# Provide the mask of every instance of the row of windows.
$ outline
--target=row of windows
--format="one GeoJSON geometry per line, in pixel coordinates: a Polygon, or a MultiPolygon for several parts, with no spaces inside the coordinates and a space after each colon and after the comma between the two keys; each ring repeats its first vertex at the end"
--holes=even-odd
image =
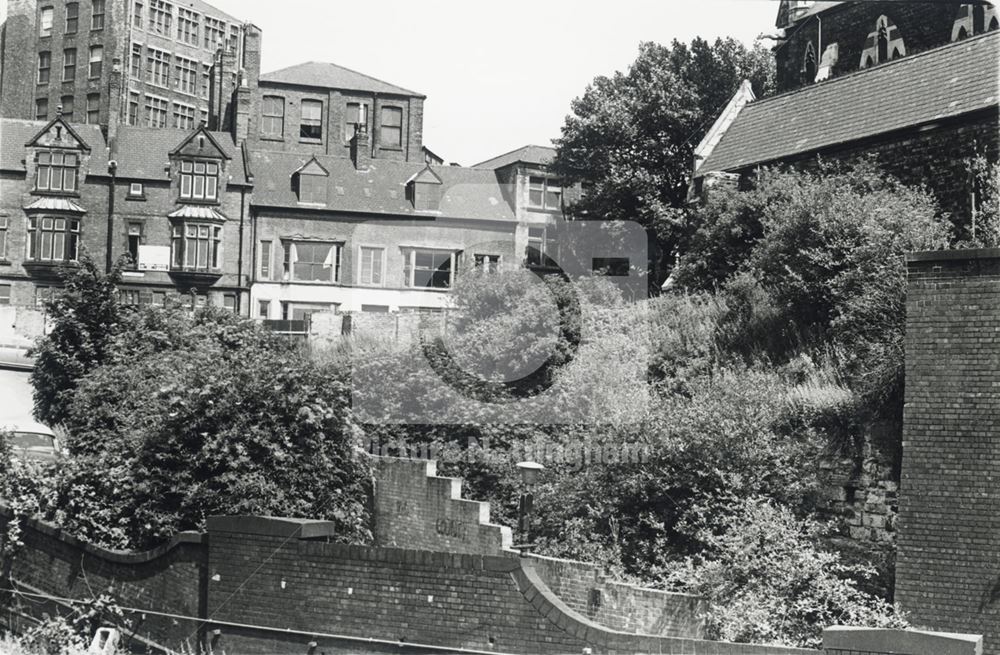
{"type": "Polygon", "coordinates": [[[167,99],[147,94],[141,98],[139,93],[129,92],[128,125],[145,125],[149,127],[160,128],[169,126],[180,129],[191,130],[198,124],[207,122],[207,109],[175,101],[171,102],[167,99]],[[201,122],[196,124],[196,118],[201,122]]]}
{"type": "Polygon", "coordinates": [[[170,88],[183,93],[208,99],[210,80],[210,65],[177,55],[172,56],[169,52],[150,47],[145,48],[145,59],[143,55],[144,49],[143,44],[133,44],[130,62],[130,77],[138,82],[144,80],[151,85],[166,88],[170,88]]]}
{"type": "MultiPolygon", "coordinates": [[[[261,135],[268,138],[284,138],[285,130],[285,98],[281,96],[263,96],[261,113],[261,135]]],[[[305,140],[317,141],[323,139],[323,102],[318,100],[302,99],[300,109],[299,138],[305,140]]],[[[379,146],[398,149],[402,144],[402,107],[382,106],[380,115],[379,146]]],[[[346,143],[353,137],[356,125],[367,125],[368,104],[353,102],[346,104],[343,137],[346,143]]]]}
{"type": "MultiPolygon", "coordinates": [[[[339,242],[303,241],[286,240],[279,242],[280,270],[274,267],[274,241],[264,240],[259,243],[259,279],[264,280],[335,283],[341,282],[344,243],[339,242]]],[[[403,287],[448,289],[453,285],[455,272],[460,268],[461,252],[434,249],[402,248],[403,268],[401,282],[403,287]]],[[[386,248],[374,246],[360,246],[358,252],[358,284],[383,287],[386,281],[386,248]]],[[[491,272],[499,271],[500,255],[474,254],[473,265],[491,272]]]]}
{"type": "MultiPolygon", "coordinates": [[[[80,25],[80,10],[78,2],[70,2],[66,4],[64,33],[69,35],[78,33],[80,25]]],[[[46,6],[39,9],[39,36],[46,37],[53,35],[54,21],[54,7],[46,6]]],[[[105,26],[105,10],[106,4],[105,0],[91,0],[91,13],[90,30],[102,30],[105,26]]]]}
{"type": "MultiPolygon", "coordinates": [[[[178,7],[176,15],[176,29],[174,21],[175,4],[161,0],[149,0],[146,4],[136,1],[133,6],[133,28],[175,39],[180,42],[195,46],[202,46],[213,53],[224,43],[227,33],[227,25],[224,20],[202,15],[190,9],[178,7]]],[[[238,42],[240,30],[239,25],[228,25],[228,37],[232,43],[238,42]]]]}
{"type": "MultiPolygon", "coordinates": [[[[77,49],[73,48],[63,50],[61,82],[75,81],[77,74],[77,49]]],[[[51,51],[39,51],[37,62],[37,84],[46,85],[51,81],[52,55],[51,51]]],[[[99,78],[103,70],[103,46],[96,45],[89,47],[88,71],[88,78],[99,78]]]]}
{"type": "MultiPolygon", "coordinates": [[[[85,107],[77,116],[74,95],[60,96],[61,117],[68,122],[81,122],[85,124],[100,124],[100,105],[101,97],[99,93],[87,94],[85,107]]],[[[49,98],[37,98],[35,104],[35,116],[37,120],[49,120],[49,98]]]]}

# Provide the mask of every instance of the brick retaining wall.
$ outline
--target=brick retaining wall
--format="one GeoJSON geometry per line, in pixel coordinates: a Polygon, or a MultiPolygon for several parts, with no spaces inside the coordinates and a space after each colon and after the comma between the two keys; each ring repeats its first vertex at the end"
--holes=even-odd
{"type": "Polygon", "coordinates": [[[1000,484],[1000,249],[912,254],[908,259],[909,289],[907,303],[906,373],[903,456],[895,597],[916,625],[938,630],[984,633],[984,653],[1000,654],[1000,484]]]}

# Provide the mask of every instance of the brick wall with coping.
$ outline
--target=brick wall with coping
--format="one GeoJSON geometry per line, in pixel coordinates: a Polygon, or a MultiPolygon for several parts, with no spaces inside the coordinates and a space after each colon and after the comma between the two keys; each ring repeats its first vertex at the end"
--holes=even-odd
{"type": "MultiPolygon", "coordinates": [[[[103,549],[87,544],[50,525],[37,521],[23,521],[23,546],[12,560],[10,575],[22,590],[65,598],[90,599],[108,592],[121,606],[151,609],[166,613],[195,616],[205,616],[205,578],[208,550],[204,535],[196,533],[180,533],[164,546],[146,552],[122,552],[103,549]]],[[[150,614],[136,626],[135,634],[158,643],[180,644],[197,642],[198,624],[180,624],[168,618],[150,614]]],[[[42,612],[54,613],[55,606],[31,596],[15,596],[15,605],[39,618],[42,612]]],[[[8,523],[14,514],[0,503],[0,542],[6,538],[8,523]]],[[[3,598],[4,581],[0,581],[0,606],[6,605],[8,599],[3,598]]],[[[0,616],[0,626],[9,617],[0,616]]]]}
{"type": "MultiPolygon", "coordinates": [[[[513,536],[510,528],[489,524],[489,503],[461,499],[461,479],[437,477],[435,461],[417,458],[373,457],[376,482],[374,528],[376,544],[385,547],[414,548],[481,555],[519,556],[519,552],[512,550],[513,536]]],[[[596,566],[582,562],[531,555],[528,559],[533,569],[555,595],[575,611],[601,625],[624,632],[671,636],[704,637],[704,622],[700,615],[707,609],[697,596],[651,590],[607,580],[596,566]]]]}
{"type": "Polygon", "coordinates": [[[908,278],[904,431],[896,585],[896,598],[916,626],[984,634],[984,653],[1000,653],[1000,560],[996,557],[1000,539],[1000,491],[996,477],[1000,467],[1000,316],[1000,249],[914,253],[908,256],[908,278]]]}

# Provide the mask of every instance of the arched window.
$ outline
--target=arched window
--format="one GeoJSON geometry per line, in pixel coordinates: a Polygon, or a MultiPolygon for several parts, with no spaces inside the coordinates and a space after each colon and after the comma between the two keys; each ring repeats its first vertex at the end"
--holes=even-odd
{"type": "Polygon", "coordinates": [[[972,9],[972,14],[973,18],[972,22],[973,26],[972,30],[973,34],[982,34],[985,30],[985,9],[983,4],[975,4],[972,9]]]}
{"type": "Polygon", "coordinates": [[[804,55],[802,71],[805,83],[811,83],[815,81],[817,70],[816,54],[812,42],[809,42],[804,55]]]}
{"type": "Polygon", "coordinates": [[[878,17],[874,30],[868,34],[862,54],[860,68],[867,68],[876,63],[882,63],[907,55],[904,41],[897,26],[889,20],[886,15],[878,17]]]}
{"type": "Polygon", "coordinates": [[[963,26],[959,28],[956,41],[957,40],[963,40],[968,37],[968,33],[965,27],[963,26]]]}
{"type": "Polygon", "coordinates": [[[988,28],[988,31],[996,30],[1000,27],[1000,23],[995,15],[993,16],[990,21],[988,28]]]}

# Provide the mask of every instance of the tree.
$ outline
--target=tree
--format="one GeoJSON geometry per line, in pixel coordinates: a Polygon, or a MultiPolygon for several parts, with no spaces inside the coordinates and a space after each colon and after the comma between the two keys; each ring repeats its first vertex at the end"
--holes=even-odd
{"type": "Polygon", "coordinates": [[[669,46],[642,42],[638,57],[626,73],[618,72],[610,77],[598,77],[573,104],[557,144],[553,169],[567,180],[587,184],[587,193],[567,210],[576,218],[634,220],[646,228],[656,246],[650,256],[655,265],[651,282],[658,285],[665,276],[669,260],[685,223],[685,206],[694,148],[744,79],[749,79],[758,95],[764,95],[773,89],[774,65],[770,53],[759,44],[749,49],[734,39],[718,39],[713,45],[697,37],[689,46],[675,41],[669,46]]]}
{"type": "Polygon", "coordinates": [[[120,263],[106,275],[88,255],[80,258],[79,267],[62,272],[64,287],[59,294],[44,305],[51,322],[51,330],[38,341],[28,354],[36,359],[31,377],[34,393],[34,413],[37,420],[48,425],[58,425],[67,419],[67,410],[77,383],[82,377],[105,361],[109,343],[117,332],[122,317],[117,290],[121,275],[120,263]]]}
{"type": "Polygon", "coordinates": [[[300,351],[252,321],[210,307],[191,316],[178,309],[144,308],[123,316],[108,343],[103,364],[85,373],[68,396],[65,418],[69,456],[57,474],[58,500],[46,515],[79,537],[112,548],[149,548],[182,530],[203,528],[208,515],[261,514],[334,520],[343,540],[364,542],[369,536],[366,503],[369,476],[365,462],[354,455],[354,427],[349,415],[350,394],[345,371],[322,371],[300,351]]]}

